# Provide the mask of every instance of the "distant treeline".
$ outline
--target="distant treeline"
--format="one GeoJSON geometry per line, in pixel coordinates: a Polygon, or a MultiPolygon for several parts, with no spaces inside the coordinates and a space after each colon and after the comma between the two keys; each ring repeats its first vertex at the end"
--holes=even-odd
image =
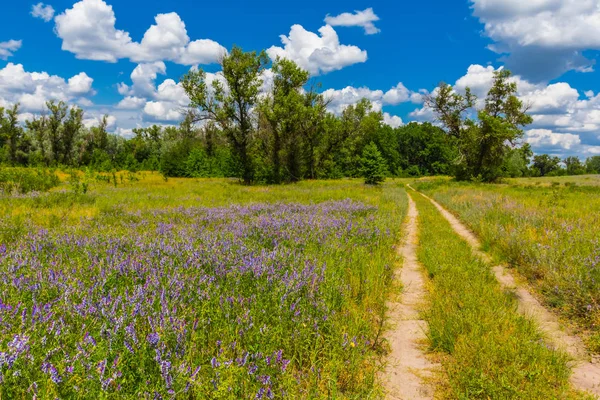
{"type": "Polygon", "coordinates": [[[519,145],[523,126],[531,122],[514,96],[517,87],[507,81],[508,71],[497,74],[496,81],[476,122],[462,115],[474,107],[475,99],[469,92],[465,97],[454,93],[444,84],[428,101],[445,129],[428,123],[412,123],[396,128],[384,124],[383,112],[375,111],[367,99],[346,108],[339,116],[327,111],[328,100],[311,88],[306,90],[310,75],[291,61],[277,60],[271,64],[274,80],[269,94],[261,93],[261,77],[268,60],[264,54],[249,53],[235,47],[222,61],[222,78],[207,82],[203,70],[193,71],[183,77],[182,84],[191,100],[191,105],[179,127],[152,126],[133,130],[133,137],[125,138],[108,133],[106,116],[97,127],[86,128],[83,123],[84,110],[61,102],[48,102],[45,113],[21,124],[19,118],[19,104],[7,109],[0,108],[0,164],[16,166],[54,166],[89,167],[99,171],[126,170],[154,170],[170,177],[238,177],[246,183],[277,183],[383,174],[389,176],[453,175],[460,179],[491,181],[507,177],[594,173],[600,171],[600,156],[591,157],[585,163],[573,156],[564,160],[546,155],[534,156],[528,144],[519,145]]]}

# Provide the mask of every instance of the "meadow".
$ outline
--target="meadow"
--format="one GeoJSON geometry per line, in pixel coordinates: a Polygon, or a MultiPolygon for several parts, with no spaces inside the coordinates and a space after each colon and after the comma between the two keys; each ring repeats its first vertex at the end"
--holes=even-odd
{"type": "Polygon", "coordinates": [[[398,261],[394,246],[400,239],[400,227],[406,211],[406,194],[399,184],[391,182],[375,189],[356,180],[300,183],[292,186],[248,187],[226,179],[165,179],[157,174],[139,173],[133,178],[90,177],[57,172],[62,184],[49,191],[0,196],[0,398],[190,398],[378,398],[380,389],[376,381],[386,300],[393,286],[389,284],[398,261]]]}
{"type": "Polygon", "coordinates": [[[416,184],[419,189],[430,195],[462,219],[481,239],[485,248],[493,253],[498,260],[509,264],[538,294],[545,305],[560,313],[566,325],[571,325],[585,337],[589,350],[596,354],[600,351],[600,237],[598,230],[600,223],[600,175],[587,175],[578,177],[530,178],[513,179],[498,185],[456,183],[445,180],[423,180],[416,184]]]}

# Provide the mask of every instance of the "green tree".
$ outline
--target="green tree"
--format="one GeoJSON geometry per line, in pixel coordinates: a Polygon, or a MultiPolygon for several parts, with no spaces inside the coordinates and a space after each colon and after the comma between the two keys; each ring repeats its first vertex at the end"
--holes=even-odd
{"type": "Polygon", "coordinates": [[[80,132],[83,126],[83,117],[84,111],[78,107],[74,106],[69,109],[69,113],[68,117],[63,124],[61,140],[62,144],[62,162],[67,165],[71,164],[75,139],[80,132]]]}
{"type": "Polygon", "coordinates": [[[66,118],[68,110],[68,105],[61,101],[58,103],[52,101],[46,103],[49,112],[48,121],[48,135],[50,143],[51,156],[51,160],[56,163],[60,163],[60,158],[63,153],[62,144],[62,132],[64,119],[66,118]]]}
{"type": "Polygon", "coordinates": [[[17,153],[20,143],[23,138],[23,130],[19,124],[18,118],[19,114],[19,105],[18,103],[6,110],[0,107],[0,136],[4,136],[8,150],[8,162],[16,166],[18,160],[17,157],[17,153]]]}
{"type": "Polygon", "coordinates": [[[600,173],[600,156],[593,156],[586,159],[586,171],[589,173],[600,173]]]}
{"type": "Polygon", "coordinates": [[[586,169],[585,165],[584,165],[578,157],[574,156],[566,157],[563,161],[566,166],[567,174],[570,175],[581,175],[585,173],[586,169]]]}
{"type": "Polygon", "coordinates": [[[503,175],[502,166],[511,149],[517,145],[517,140],[523,136],[523,127],[531,123],[533,119],[526,113],[527,109],[517,97],[517,85],[509,79],[511,75],[508,70],[500,70],[495,72],[493,84],[485,100],[485,106],[477,112],[477,120],[468,117],[468,111],[476,104],[476,98],[468,88],[464,95],[455,92],[451,85],[441,84],[437,92],[427,99],[427,105],[432,108],[449,133],[456,138],[459,156],[456,161],[455,176],[458,180],[480,179],[489,183],[498,179],[503,175]]]}
{"type": "Polygon", "coordinates": [[[261,77],[268,60],[266,53],[244,52],[241,48],[234,46],[230,54],[224,56],[221,62],[222,74],[225,84],[218,79],[214,79],[210,85],[207,81],[206,74],[202,69],[191,71],[182,78],[182,85],[191,101],[191,107],[196,108],[198,112],[196,119],[203,120],[214,120],[220,127],[228,139],[240,166],[240,178],[247,184],[252,183],[254,179],[253,163],[251,151],[253,144],[253,136],[255,132],[255,119],[252,111],[257,106],[259,91],[263,83],[261,77]]]}
{"type": "Polygon", "coordinates": [[[26,120],[26,126],[34,140],[42,162],[47,164],[49,160],[48,159],[46,151],[46,146],[48,123],[47,116],[43,115],[39,118],[34,117],[32,120],[26,120]]]}
{"type": "Polygon", "coordinates": [[[535,155],[533,159],[533,167],[538,171],[540,176],[545,176],[554,171],[559,169],[559,165],[561,161],[559,157],[554,156],[550,156],[546,154],[542,154],[540,155],[535,155]]]}
{"type": "Polygon", "coordinates": [[[362,176],[365,180],[365,184],[375,185],[384,181],[387,174],[387,164],[381,153],[374,142],[370,142],[363,150],[361,160],[361,166],[360,171],[362,176]]]}
{"type": "Polygon", "coordinates": [[[273,79],[273,85],[270,95],[262,100],[260,104],[260,111],[268,123],[270,133],[268,142],[272,172],[270,180],[274,183],[279,183],[284,179],[290,181],[296,181],[300,179],[302,174],[301,170],[300,125],[305,113],[304,101],[302,89],[309,79],[309,73],[299,67],[293,61],[278,58],[272,65],[273,79]],[[285,174],[282,170],[283,165],[285,169],[285,174]]]}

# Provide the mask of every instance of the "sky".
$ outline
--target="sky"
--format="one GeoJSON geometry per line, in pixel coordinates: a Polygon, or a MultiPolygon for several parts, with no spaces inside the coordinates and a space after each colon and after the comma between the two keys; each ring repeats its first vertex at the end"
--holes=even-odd
{"type": "MultiPolygon", "coordinates": [[[[330,109],[334,114],[365,97],[371,100],[376,110],[383,110],[385,123],[392,126],[435,120],[433,113],[423,103],[423,97],[443,81],[453,85],[459,93],[470,87],[482,100],[491,84],[495,70],[506,67],[513,72],[519,96],[528,106],[534,120],[524,134],[536,153],[586,157],[600,154],[600,79],[595,65],[600,51],[600,0],[426,0],[407,2],[374,0],[279,2],[267,0],[258,3],[245,1],[203,2],[188,0],[57,0],[46,3],[18,0],[3,4],[0,20],[0,107],[20,103],[24,119],[43,112],[46,100],[62,100],[84,108],[88,127],[97,124],[102,115],[109,114],[109,130],[127,137],[134,128],[153,124],[176,125],[188,100],[178,81],[190,68],[203,68],[209,79],[219,79],[218,59],[236,44],[246,50],[265,50],[270,57],[289,57],[311,73],[311,83],[320,83],[323,94],[331,100],[330,109]]],[[[268,90],[271,74],[265,71],[263,90],[268,90]]]]}

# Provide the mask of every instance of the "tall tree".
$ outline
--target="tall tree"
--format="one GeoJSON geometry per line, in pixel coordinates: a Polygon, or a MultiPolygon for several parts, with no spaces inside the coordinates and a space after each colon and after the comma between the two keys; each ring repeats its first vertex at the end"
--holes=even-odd
{"type": "Polygon", "coordinates": [[[586,166],[585,168],[585,166],[578,157],[574,156],[571,156],[564,159],[564,163],[566,166],[567,174],[570,175],[581,175],[585,173],[586,166]]]}
{"type": "Polygon", "coordinates": [[[551,156],[547,154],[542,154],[540,155],[535,155],[533,159],[533,167],[539,172],[540,176],[546,176],[551,172],[559,169],[560,158],[555,156],[551,156]]]}
{"type": "Polygon", "coordinates": [[[477,120],[468,117],[468,112],[476,103],[476,98],[468,88],[464,96],[455,92],[451,85],[441,84],[437,92],[427,98],[427,105],[432,108],[446,128],[448,133],[456,137],[460,156],[457,162],[455,174],[457,179],[481,179],[489,182],[494,181],[501,177],[503,173],[501,168],[511,148],[515,147],[518,141],[523,135],[523,127],[531,123],[533,119],[527,113],[527,109],[517,97],[517,84],[510,80],[511,73],[504,69],[495,72],[493,84],[485,100],[485,106],[477,112],[477,120]]]}
{"type": "Polygon", "coordinates": [[[271,136],[270,145],[270,155],[272,167],[272,176],[271,180],[275,183],[279,183],[284,179],[291,181],[298,181],[301,176],[301,153],[299,135],[300,123],[305,113],[302,90],[303,86],[307,83],[309,76],[308,72],[301,69],[292,61],[285,59],[277,59],[272,66],[272,71],[274,75],[271,93],[260,102],[260,111],[269,124],[271,136]],[[282,172],[282,163],[287,171],[282,172]]]}
{"type": "Polygon", "coordinates": [[[42,161],[47,164],[49,160],[48,161],[46,150],[46,144],[48,124],[48,119],[44,114],[40,118],[35,117],[31,120],[26,120],[26,126],[30,133],[30,134],[34,139],[42,161]]]}
{"type": "Polygon", "coordinates": [[[198,112],[197,119],[206,120],[214,120],[225,134],[240,165],[240,177],[246,185],[254,181],[253,163],[251,151],[255,129],[255,120],[253,111],[257,104],[259,92],[263,82],[261,76],[268,61],[267,53],[244,52],[241,48],[234,46],[230,54],[224,56],[221,62],[223,82],[215,78],[210,85],[207,81],[206,73],[201,69],[191,71],[182,78],[182,85],[191,101],[191,107],[196,108],[198,112]]]}
{"type": "Polygon", "coordinates": [[[0,108],[0,127],[2,135],[6,138],[6,142],[8,147],[8,161],[13,165],[17,163],[17,150],[20,142],[23,136],[23,130],[19,124],[18,118],[19,114],[19,105],[18,103],[6,110],[0,108]],[[5,111],[7,115],[3,115],[5,111]]]}
{"type": "Polygon", "coordinates": [[[74,106],[70,108],[68,118],[64,121],[61,140],[62,142],[62,163],[69,165],[72,161],[72,156],[75,140],[80,131],[83,126],[83,110],[78,107],[74,106]]]}
{"type": "Polygon", "coordinates": [[[65,103],[61,101],[58,103],[50,101],[46,103],[49,112],[48,119],[48,133],[50,144],[52,161],[56,163],[60,163],[60,158],[63,153],[62,142],[62,135],[63,123],[68,111],[68,107],[65,103]]]}

